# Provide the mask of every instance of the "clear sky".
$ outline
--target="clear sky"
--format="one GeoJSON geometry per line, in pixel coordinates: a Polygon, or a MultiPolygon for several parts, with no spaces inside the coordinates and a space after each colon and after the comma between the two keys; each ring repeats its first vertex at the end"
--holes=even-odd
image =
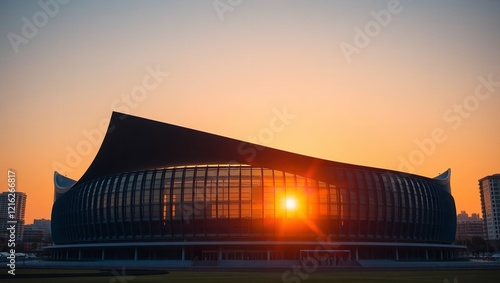
{"type": "Polygon", "coordinates": [[[101,123],[108,120],[113,110],[257,143],[297,153],[343,162],[405,171],[431,177],[452,168],[452,190],[458,210],[480,213],[478,179],[500,171],[500,1],[260,1],[242,0],[172,1],[42,1],[0,1],[0,172],[0,184],[7,189],[7,168],[16,170],[18,190],[28,193],[26,218],[28,223],[37,218],[49,218],[53,201],[53,173],[55,169],[74,179],[79,179],[93,159],[100,145],[101,123]],[[284,126],[271,124],[275,117],[286,120],[284,126]]]}

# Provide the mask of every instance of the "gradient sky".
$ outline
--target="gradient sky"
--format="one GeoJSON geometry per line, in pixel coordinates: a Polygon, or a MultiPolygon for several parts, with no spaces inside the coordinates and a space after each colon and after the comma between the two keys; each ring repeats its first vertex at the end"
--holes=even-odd
{"type": "Polygon", "coordinates": [[[0,182],[7,191],[6,169],[15,169],[18,177],[18,190],[28,193],[26,219],[49,218],[53,201],[53,171],[57,168],[68,177],[79,179],[93,159],[101,143],[91,139],[99,136],[101,121],[108,121],[113,110],[126,111],[130,114],[257,143],[293,152],[331,160],[410,172],[432,178],[448,168],[452,168],[452,189],[458,212],[480,213],[478,178],[500,172],[500,1],[403,1],[337,1],[73,1],[63,4],[49,0],[41,0],[50,4],[45,10],[37,1],[0,1],[0,172],[0,182]],[[144,94],[138,94],[145,78],[151,85],[148,68],[168,73],[144,94]],[[269,125],[277,111],[289,113],[288,125],[270,133],[269,125]],[[349,45],[353,53],[346,58],[342,48],[349,45]],[[374,13],[384,20],[383,25],[376,23],[374,13]]]}

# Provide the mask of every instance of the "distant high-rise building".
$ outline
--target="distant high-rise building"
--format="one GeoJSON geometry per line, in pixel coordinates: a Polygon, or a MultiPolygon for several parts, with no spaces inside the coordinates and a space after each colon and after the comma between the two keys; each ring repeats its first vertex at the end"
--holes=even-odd
{"type": "Polygon", "coordinates": [[[490,176],[487,176],[479,180],[479,184],[481,203],[482,211],[484,222],[485,229],[486,239],[489,243],[496,250],[500,250],[500,174],[495,174],[490,176]]]}
{"type": "Polygon", "coordinates": [[[26,203],[27,195],[22,192],[15,192],[15,210],[12,218],[9,217],[13,211],[7,207],[12,207],[11,203],[11,197],[8,195],[13,193],[4,192],[0,194],[0,234],[5,237],[9,237],[7,228],[11,225],[8,221],[15,221],[16,233],[16,237],[18,240],[22,240],[24,228],[25,220],[24,221],[25,215],[26,203]]]}
{"type": "Polygon", "coordinates": [[[40,242],[42,241],[44,237],[44,233],[43,229],[40,228],[35,226],[34,224],[29,224],[24,226],[24,233],[23,237],[25,242],[34,242],[32,241],[40,242]]]}
{"type": "Polygon", "coordinates": [[[457,227],[456,240],[458,241],[471,240],[475,237],[479,237],[484,239],[484,222],[477,213],[472,213],[470,217],[465,211],[463,211],[457,215],[457,227]]]}
{"type": "Polygon", "coordinates": [[[33,225],[34,228],[37,228],[42,230],[44,235],[44,240],[48,239],[51,235],[51,220],[45,219],[35,219],[33,225]]]}

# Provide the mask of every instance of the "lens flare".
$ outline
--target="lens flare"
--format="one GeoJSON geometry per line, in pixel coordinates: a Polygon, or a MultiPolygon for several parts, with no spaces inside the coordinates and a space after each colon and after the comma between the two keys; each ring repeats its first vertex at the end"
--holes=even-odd
{"type": "Polygon", "coordinates": [[[285,204],[287,210],[295,210],[297,208],[297,204],[296,199],[292,198],[287,198],[285,204]]]}

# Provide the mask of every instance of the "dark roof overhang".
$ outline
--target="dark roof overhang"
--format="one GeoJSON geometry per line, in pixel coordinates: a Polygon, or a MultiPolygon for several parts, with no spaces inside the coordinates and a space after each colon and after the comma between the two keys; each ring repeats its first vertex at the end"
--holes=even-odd
{"type": "MultiPolygon", "coordinates": [[[[84,182],[98,177],[132,171],[186,165],[209,164],[245,164],[270,168],[284,171],[327,182],[334,182],[335,168],[352,168],[383,171],[384,172],[402,175],[413,175],[396,171],[349,164],[332,161],[306,156],[200,131],[138,117],[117,112],[113,112],[108,129],[101,146],[94,160],[78,182],[84,182]]],[[[441,185],[449,186],[450,170],[432,180],[441,185]]],[[[418,178],[426,178],[420,176],[414,175],[418,178]]]]}

